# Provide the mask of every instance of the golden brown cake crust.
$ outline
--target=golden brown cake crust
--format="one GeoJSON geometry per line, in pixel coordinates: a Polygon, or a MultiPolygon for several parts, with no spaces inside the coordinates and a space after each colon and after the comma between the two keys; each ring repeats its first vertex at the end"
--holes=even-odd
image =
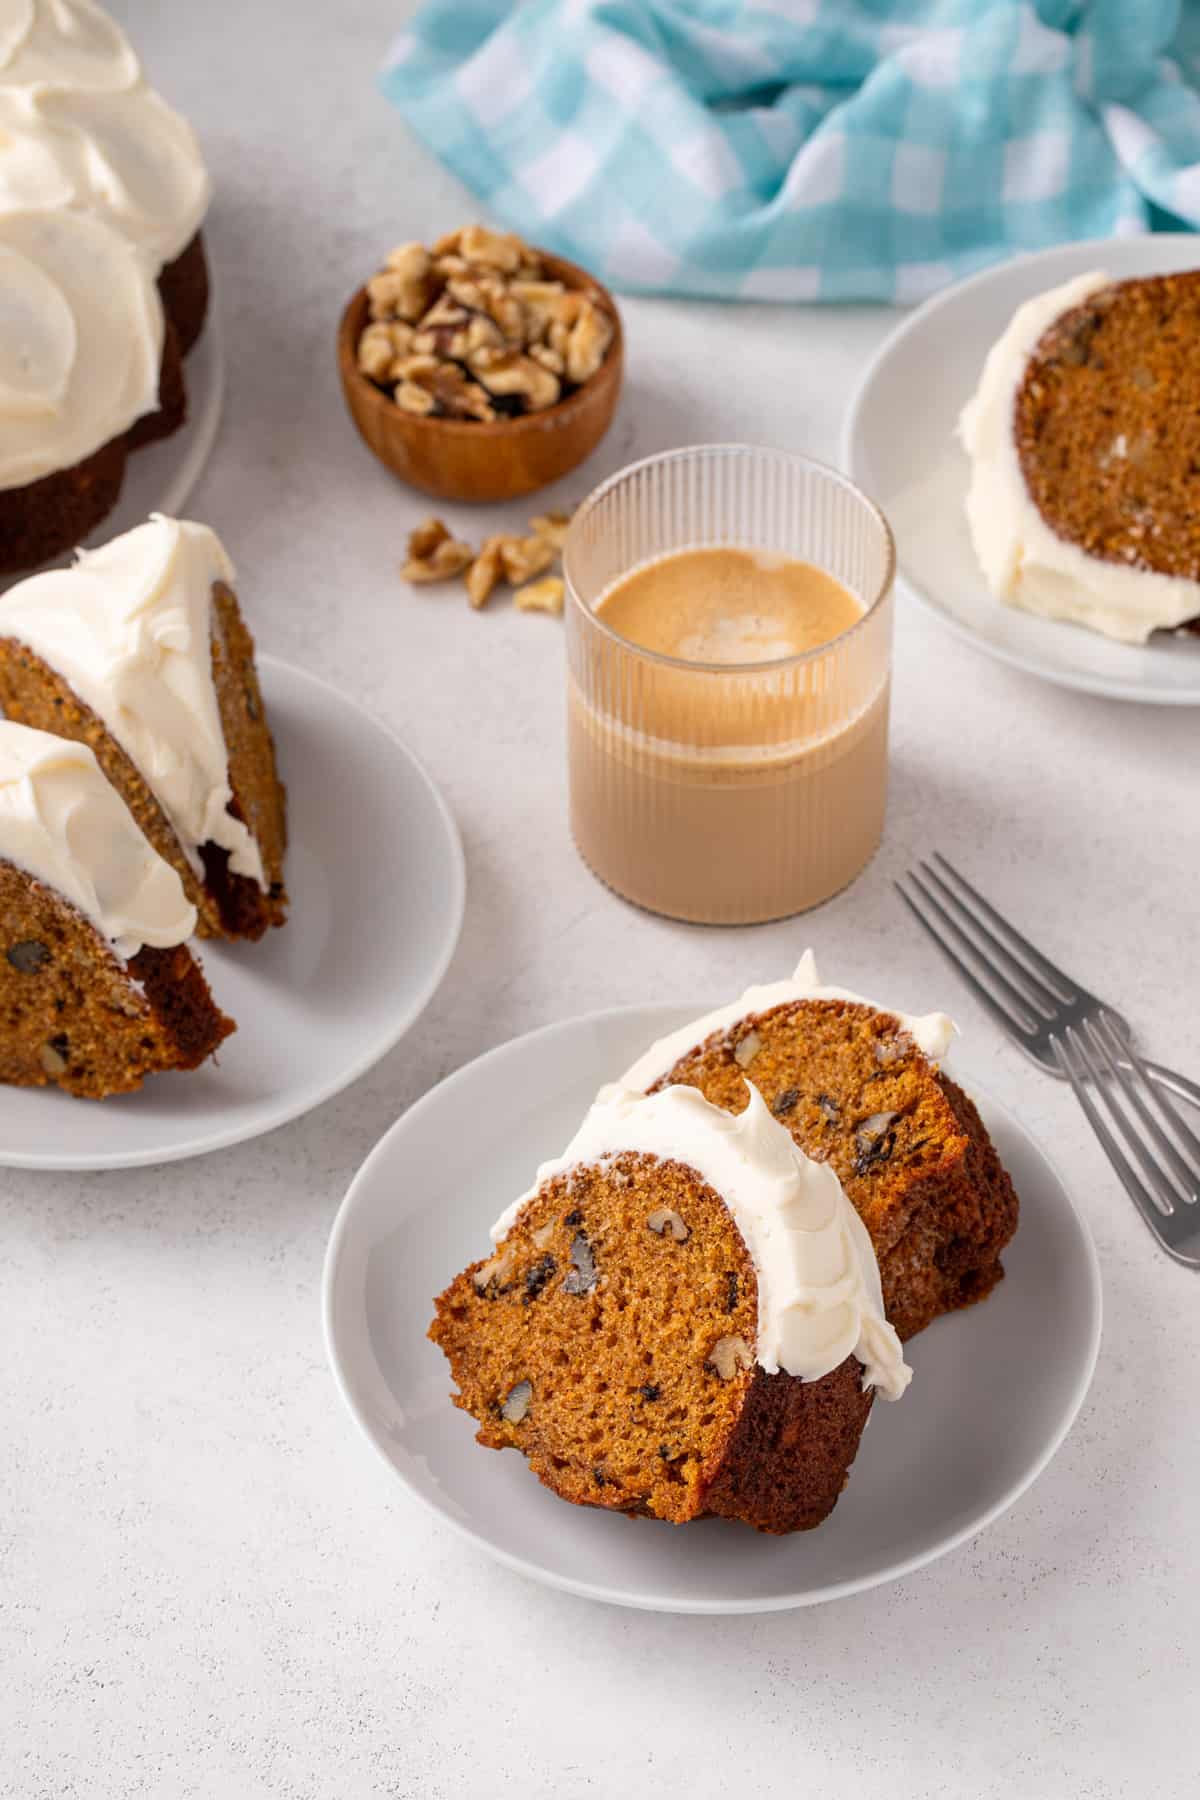
{"type": "Polygon", "coordinates": [[[283,857],[286,844],[285,793],[275,774],[274,747],[253,663],[253,645],[231,590],[219,583],[214,585],[213,673],[227,746],[234,811],[258,834],[269,891],[264,893],[255,881],[228,872],[226,852],[205,846],[205,881],[197,877],[167,816],[139,771],[99,718],[46,663],[18,641],[0,637],[0,703],[10,720],[89,745],[108,780],[120,793],[152,847],[176,870],[199,917],[199,936],[260,938],[269,926],[285,922],[287,901],[283,880],[283,857]]]}
{"type": "Polygon", "coordinates": [[[808,1156],[831,1163],[870,1233],[879,1263],[886,1315],[902,1338],[909,1338],[939,1315],[982,1298],[1001,1277],[1000,1253],[1016,1228],[1018,1201],[973,1104],[903,1033],[897,1017],[849,1002],[822,1000],[791,1003],[738,1021],[681,1058],[651,1091],[679,1082],[698,1087],[714,1103],[739,1113],[747,1103],[748,1078],[808,1156]]]}
{"type": "Polygon", "coordinates": [[[254,880],[229,872],[227,853],[209,844],[203,851],[207,883],[218,898],[225,930],[231,936],[259,938],[269,927],[285,924],[288,900],[284,878],[284,861],[287,841],[285,788],[278,775],[275,748],[257,673],[254,642],[232,589],[220,581],[214,583],[213,677],[228,756],[233,813],[247,824],[259,847],[268,888],[265,895],[254,880]]]}
{"type": "Polygon", "coordinates": [[[208,310],[210,291],[209,275],[202,233],[198,231],[176,258],[161,269],[158,279],[158,287],[165,315],[175,330],[181,356],[186,357],[202,332],[208,310]]]}
{"type": "Polygon", "coordinates": [[[547,1181],[523,1209],[499,1251],[461,1273],[439,1298],[429,1335],[446,1353],[459,1391],[454,1402],[477,1418],[484,1446],[521,1449],[539,1479],[567,1501],[680,1523],[714,1513],[778,1533],[810,1528],[827,1516],[842,1489],[874,1396],[862,1388],[862,1367],[851,1357],[821,1380],[805,1383],[787,1374],[769,1376],[754,1363],[758,1299],[755,1269],[727,1207],[693,1170],[679,1163],[628,1153],[547,1181]],[[650,1226],[665,1207],[677,1225],[650,1226]]]}
{"type": "Polygon", "coordinates": [[[33,568],[66,552],[84,539],[114,508],[121,492],[127,456],[125,436],[109,442],[80,463],[20,487],[0,489],[0,574],[14,573],[33,568]]]}
{"type": "Polygon", "coordinates": [[[1200,271],[1112,283],[1061,315],[1043,335],[1030,358],[1014,402],[1013,428],[1023,477],[1034,504],[1053,531],[1098,559],[1200,581],[1200,376],[1196,373],[1200,340],[1200,271]]]}
{"type": "Polygon", "coordinates": [[[180,344],[170,319],[165,319],[157,408],[134,421],[126,435],[126,448],[131,452],[170,436],[184,424],[187,414],[187,399],[180,344]]]}
{"type": "Polygon", "coordinates": [[[147,1075],[160,1071],[194,1069],[236,1028],[216,1007],[200,967],[184,944],[170,949],[142,948],[124,968],[91,924],[58,893],[0,859],[0,1082],[25,1086],[57,1085],[77,1097],[98,1098],[139,1088],[147,1075]]]}

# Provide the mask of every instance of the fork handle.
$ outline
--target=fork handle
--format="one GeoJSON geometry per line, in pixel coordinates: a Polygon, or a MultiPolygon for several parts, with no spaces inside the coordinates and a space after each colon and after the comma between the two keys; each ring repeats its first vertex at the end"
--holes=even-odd
{"type": "MultiPolygon", "coordinates": [[[[1172,1092],[1200,1109],[1200,1085],[1176,1072],[1154,1062],[1146,1062],[1145,1067],[1150,1076],[1162,1087],[1172,1092]]],[[[1125,1068],[1131,1067],[1121,1059],[1125,1068]]]]}

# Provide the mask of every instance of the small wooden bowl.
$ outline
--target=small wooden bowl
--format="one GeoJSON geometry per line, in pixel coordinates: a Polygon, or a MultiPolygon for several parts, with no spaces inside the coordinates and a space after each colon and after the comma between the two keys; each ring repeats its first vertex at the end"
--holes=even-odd
{"type": "Polygon", "coordinates": [[[610,294],[585,271],[565,260],[539,251],[548,277],[590,295],[607,309],[615,323],[614,339],[598,372],[566,399],[545,410],[493,421],[457,420],[406,413],[357,367],[357,345],[369,318],[365,286],[353,295],[343,314],[338,335],[339,370],[348,409],[363,439],[379,459],[402,480],[440,498],[463,502],[500,502],[528,494],[562,477],[584,460],[598,444],[612,420],[622,382],[623,350],[621,319],[610,294]]]}

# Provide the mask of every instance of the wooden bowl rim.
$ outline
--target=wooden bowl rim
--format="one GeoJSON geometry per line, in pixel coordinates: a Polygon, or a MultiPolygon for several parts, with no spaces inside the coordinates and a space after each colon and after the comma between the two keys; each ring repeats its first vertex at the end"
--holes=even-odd
{"type": "Polygon", "coordinates": [[[569,396],[540,411],[488,420],[457,419],[403,412],[396,402],[358,368],[356,350],[363,326],[362,315],[368,303],[365,283],[351,295],[343,311],[337,335],[343,383],[352,382],[368,403],[411,428],[476,439],[511,436],[515,432],[535,430],[568,417],[582,406],[604,379],[613,380],[621,368],[623,353],[623,328],[620,312],[610,291],[583,268],[538,247],[529,246],[549,267],[566,272],[566,286],[575,289],[592,288],[601,297],[614,321],[614,337],[599,369],[569,396]]]}

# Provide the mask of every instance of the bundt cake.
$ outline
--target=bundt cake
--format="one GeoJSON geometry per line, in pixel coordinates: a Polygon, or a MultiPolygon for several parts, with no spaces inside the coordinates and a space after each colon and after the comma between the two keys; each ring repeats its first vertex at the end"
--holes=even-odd
{"type": "Polygon", "coordinates": [[[878,1006],[844,990],[820,985],[812,952],[806,953],[791,980],[748,990],[738,1001],[691,1023],[652,1047],[620,1079],[619,1088],[656,1092],[682,1082],[697,1087],[714,1104],[736,1111],[745,1106],[748,1080],[804,1153],[833,1169],[870,1235],[879,1268],[886,1316],[903,1340],[911,1337],[939,1315],[982,1299],[1003,1275],[1000,1256],[1017,1225],[1018,1199],[972,1100],[939,1068],[955,1029],[944,1013],[914,1017],[878,1006]]]}
{"type": "Polygon", "coordinates": [[[157,516],[99,549],[80,554],[74,566],[30,577],[0,596],[0,705],[19,722],[88,744],[155,849],[178,873],[204,936],[256,938],[285,919],[285,800],[254,662],[254,647],[232,590],[233,568],[216,534],[206,526],[157,516]]]}
{"type": "Polygon", "coordinates": [[[186,944],[197,919],[176,872],[153,850],[87,746],[0,720],[0,1082],[26,1086],[56,1085],[74,1095],[97,1098],[137,1088],[151,1072],[193,1069],[213,1053],[235,1026],[214,1004],[204,977],[186,944]]]}
{"type": "Polygon", "coordinates": [[[73,547],[106,516],[118,499],[128,452],[178,429],[187,411],[182,362],[204,326],[210,287],[200,226],[210,199],[209,180],[191,128],[145,83],[137,56],[117,24],[89,0],[25,0],[0,21],[0,573],[31,568],[73,547]]]}
{"type": "Polygon", "coordinates": [[[449,1358],[459,1405],[478,1421],[481,1445],[520,1449],[541,1481],[570,1502],[679,1523],[718,1514],[776,1534],[811,1528],[827,1517],[844,1485],[876,1391],[896,1400],[911,1379],[897,1336],[883,1317],[878,1271],[869,1238],[830,1164],[811,1161],[772,1117],[756,1088],[743,1081],[740,1110],[724,1111],[689,1087],[670,1087],[646,1097],[612,1089],[595,1104],[563,1157],[540,1168],[535,1188],[509,1208],[492,1230],[495,1250],[460,1274],[438,1299],[430,1336],[449,1358]]]}
{"type": "Polygon", "coordinates": [[[1200,626],[1200,532],[1196,504],[1196,474],[1200,466],[1200,409],[1193,388],[1200,335],[1200,270],[1115,282],[1101,272],[1085,274],[1022,305],[988,356],[977,391],[962,415],[961,434],[972,463],[966,518],[991,591],[1008,603],[1046,616],[1080,623],[1120,641],[1143,644],[1154,631],[1200,626]]]}

